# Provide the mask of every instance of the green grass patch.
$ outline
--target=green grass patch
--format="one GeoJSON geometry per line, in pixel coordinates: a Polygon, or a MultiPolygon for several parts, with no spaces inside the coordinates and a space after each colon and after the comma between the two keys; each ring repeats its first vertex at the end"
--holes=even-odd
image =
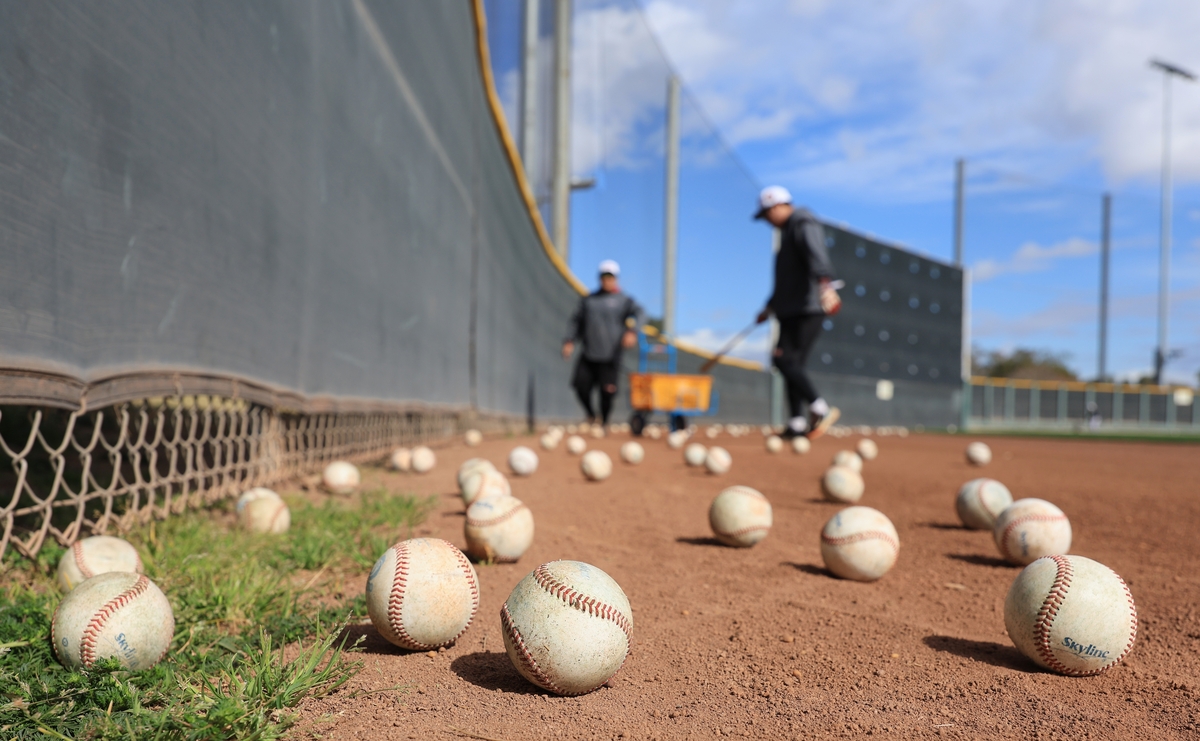
{"type": "Polygon", "coordinates": [[[150,670],[130,673],[111,660],[84,672],[66,670],[56,661],[49,639],[51,616],[61,597],[52,575],[62,549],[46,548],[36,561],[5,559],[0,592],[0,739],[272,739],[281,737],[296,720],[290,711],[303,699],[330,693],[352,678],[359,665],[343,638],[345,622],[365,617],[365,596],[330,594],[320,586],[326,572],[364,573],[390,543],[408,537],[433,507],[433,502],[376,490],[356,498],[326,501],[320,505],[292,501],[292,528],[283,536],[260,536],[240,532],[209,512],[188,513],[151,526],[130,537],[141,552],[147,573],[171,599],[177,631],[168,657],[150,670]]]}

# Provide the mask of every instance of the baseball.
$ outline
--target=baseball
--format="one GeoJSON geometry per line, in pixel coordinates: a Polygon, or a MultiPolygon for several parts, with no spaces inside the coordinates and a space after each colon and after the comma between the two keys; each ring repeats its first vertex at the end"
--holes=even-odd
{"type": "Polygon", "coordinates": [[[243,493],[237,502],[236,509],[239,525],[248,532],[278,534],[288,531],[290,525],[290,511],[278,494],[269,489],[258,487],[243,493]]]}
{"type": "Polygon", "coordinates": [[[1081,556],[1052,555],[1036,559],[1022,570],[1009,590],[1004,607],[1005,626],[1014,645],[1027,657],[1044,668],[1070,676],[1089,676],[1103,673],[1124,659],[1134,645],[1137,632],[1137,612],[1131,593],[1122,578],[1105,565],[1081,556]]]}
{"type": "Polygon", "coordinates": [[[865,461],[874,460],[878,454],[878,446],[872,439],[864,438],[859,440],[856,447],[857,452],[860,458],[865,461]]]}
{"type": "Polygon", "coordinates": [[[1000,482],[985,477],[966,482],[960,489],[956,499],[956,510],[961,521],[967,528],[979,530],[992,530],[997,518],[1013,501],[1010,491],[1000,482]]]}
{"type": "Polygon", "coordinates": [[[969,444],[966,449],[966,459],[971,465],[982,466],[986,465],[992,460],[992,454],[989,446],[982,442],[977,441],[969,444]]]}
{"type": "Polygon", "coordinates": [[[678,430],[668,434],[667,439],[667,443],[670,448],[677,450],[683,448],[689,436],[687,432],[683,430],[678,430]]]}
{"type": "Polygon", "coordinates": [[[468,474],[460,488],[464,503],[469,505],[476,501],[499,495],[511,495],[511,486],[508,480],[502,473],[491,467],[479,467],[468,474]]]}
{"type": "Polygon", "coordinates": [[[117,537],[100,535],[78,540],[71,547],[60,559],[57,571],[57,582],[64,593],[69,592],[86,580],[100,574],[113,572],[134,573],[139,574],[143,572],[143,566],[137,551],[130,543],[117,537]]]}
{"type": "Polygon", "coordinates": [[[460,465],[457,475],[457,479],[460,489],[463,485],[467,477],[479,468],[495,469],[494,465],[489,461],[481,458],[471,458],[460,465]]]}
{"type": "Polygon", "coordinates": [[[685,461],[688,466],[696,467],[704,465],[705,460],[707,453],[705,446],[699,443],[689,443],[684,450],[684,457],[685,461]]]}
{"type": "Polygon", "coordinates": [[[792,451],[798,454],[807,454],[811,449],[811,441],[805,437],[801,436],[792,439],[792,451]]]}
{"type": "Polygon", "coordinates": [[[412,461],[411,466],[413,471],[417,473],[427,473],[435,467],[436,463],[436,457],[433,451],[429,448],[425,446],[419,446],[412,449],[412,461]]]}
{"type": "Polygon", "coordinates": [[[630,441],[623,444],[620,449],[620,458],[626,463],[634,465],[641,463],[644,458],[644,449],[640,444],[634,441],[630,441]]]}
{"type": "Polygon", "coordinates": [[[860,581],[874,581],[886,574],[896,562],[899,549],[899,537],[891,521],[882,513],[872,508],[863,506],[853,506],[840,511],[827,522],[821,533],[821,553],[827,568],[839,577],[860,581]]]}
{"type": "Polygon", "coordinates": [[[115,658],[125,667],[134,671],[149,668],[162,659],[172,642],[175,624],[171,606],[162,591],[144,575],[120,572],[108,572],[91,578],[80,584],[63,599],[54,613],[51,632],[53,646],[59,661],[69,669],[87,669],[100,659],[115,658]]]}
{"type": "Polygon", "coordinates": [[[710,439],[714,439],[718,437],[721,432],[720,428],[714,425],[715,426],[709,426],[705,431],[705,435],[710,439]]]}
{"type": "Polygon", "coordinates": [[[704,464],[709,473],[720,475],[726,473],[730,470],[732,463],[732,458],[728,451],[721,447],[715,446],[707,450],[704,460],[704,464]]]}
{"type": "Polygon", "coordinates": [[[652,439],[657,440],[661,438],[661,431],[659,427],[655,425],[651,425],[644,430],[645,435],[646,435],[652,439]]]}
{"type": "Polygon", "coordinates": [[[539,441],[542,448],[547,451],[555,449],[559,441],[559,437],[551,433],[545,433],[540,437],[539,441]]]}
{"type": "Polygon", "coordinates": [[[597,439],[604,438],[606,434],[604,428],[600,425],[596,424],[591,427],[591,433],[592,437],[597,439]]]}
{"type": "Polygon", "coordinates": [[[566,450],[573,455],[581,455],[587,450],[587,443],[583,438],[577,435],[572,435],[566,439],[566,450]]]}
{"type": "Polygon", "coordinates": [[[1049,502],[1034,498],[1016,500],[999,514],[993,527],[994,538],[1001,555],[1010,562],[1021,565],[1026,565],[1043,556],[1062,555],[1069,551],[1072,538],[1072,530],[1068,518],[1059,508],[1049,502]]]}
{"type": "Polygon", "coordinates": [[[830,501],[845,503],[853,503],[859,501],[864,493],[865,485],[860,473],[850,468],[841,466],[832,466],[825,473],[822,479],[822,489],[826,498],[830,501]]]}
{"type": "Polygon", "coordinates": [[[474,447],[482,443],[483,439],[482,433],[476,429],[469,429],[464,435],[464,441],[467,446],[474,447]]]}
{"type": "Polygon", "coordinates": [[[530,682],[555,694],[567,696],[581,695],[596,689],[609,680],[621,667],[629,653],[633,619],[629,601],[619,585],[603,571],[586,563],[571,561],[554,561],[540,566],[518,583],[501,609],[501,626],[508,655],[515,668],[530,682]]]}
{"type": "Polygon", "coordinates": [[[612,462],[608,455],[602,451],[596,450],[586,452],[581,461],[581,469],[586,478],[592,481],[601,481],[609,477],[612,471],[612,462]]]}
{"type": "Polygon", "coordinates": [[[767,451],[771,453],[780,453],[784,448],[784,441],[778,435],[771,435],[765,438],[765,446],[767,451]]]}
{"type": "Polygon", "coordinates": [[[518,446],[511,451],[508,458],[508,464],[513,473],[518,476],[530,476],[537,470],[538,464],[538,455],[531,449],[524,446],[518,446]]]}
{"type": "Polygon", "coordinates": [[[751,547],[766,538],[773,521],[772,508],[766,497],[756,490],[745,486],[734,486],[724,490],[716,496],[710,506],[709,517],[711,528],[717,540],[726,545],[737,547],[751,547]]]}
{"type": "Polygon", "coordinates": [[[409,449],[401,447],[394,450],[389,459],[389,464],[392,469],[403,472],[411,471],[412,455],[409,449]]]}
{"type": "Polygon", "coordinates": [[[500,495],[476,501],[467,509],[464,530],[467,554],[479,561],[502,563],[516,562],[531,545],[534,534],[534,523],[531,511],[519,500],[511,496],[500,495]]]}
{"type": "Polygon", "coordinates": [[[368,611],[371,621],[382,636],[395,645],[412,650],[430,650],[452,643],[466,631],[478,609],[479,591],[475,570],[465,555],[449,542],[435,538],[419,538],[402,541],[389,548],[374,565],[367,580],[366,593],[368,611]]]}
{"type": "Polygon", "coordinates": [[[571,424],[566,426],[565,431],[568,434],[575,434],[578,430],[578,425],[571,424]]]}
{"type": "Polygon", "coordinates": [[[337,494],[349,494],[356,490],[361,482],[361,476],[357,467],[353,464],[346,461],[336,461],[327,465],[323,473],[322,480],[326,489],[337,494]]]}
{"type": "Polygon", "coordinates": [[[843,450],[837,452],[832,460],[831,465],[849,468],[857,472],[861,473],[863,466],[863,460],[857,453],[850,451],[843,450]]]}

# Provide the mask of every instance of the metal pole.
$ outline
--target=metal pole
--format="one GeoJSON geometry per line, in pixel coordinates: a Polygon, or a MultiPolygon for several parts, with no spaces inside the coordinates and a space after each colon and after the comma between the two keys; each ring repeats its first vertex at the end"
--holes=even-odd
{"type": "MultiPolygon", "coordinates": [[[[971,304],[970,295],[970,272],[968,268],[962,267],[962,311],[961,330],[960,371],[962,382],[962,394],[961,398],[959,428],[965,432],[969,426],[973,397],[971,377],[971,327],[970,308],[971,304]]],[[[990,386],[986,393],[991,394],[990,386]]]]}
{"type": "Polygon", "coordinates": [[[571,165],[570,160],[571,92],[570,75],[571,57],[571,20],[572,0],[556,0],[555,29],[555,107],[554,166],[552,179],[551,214],[554,245],[565,262],[569,256],[569,220],[571,165]]]}
{"type": "Polygon", "coordinates": [[[1171,222],[1170,119],[1171,104],[1170,95],[1170,73],[1165,71],[1164,76],[1163,149],[1162,160],[1162,181],[1160,239],[1160,275],[1158,317],[1158,342],[1155,357],[1155,384],[1161,384],[1163,368],[1166,360],[1168,329],[1168,303],[1171,231],[1171,222]]]}
{"type": "Polygon", "coordinates": [[[954,217],[954,264],[960,268],[963,264],[964,203],[965,193],[965,161],[962,157],[956,160],[955,196],[954,217]]]}
{"type": "Polygon", "coordinates": [[[664,281],[663,304],[663,330],[666,335],[674,336],[676,330],[675,321],[675,306],[677,263],[679,172],[679,146],[680,82],[677,76],[673,75],[668,79],[666,121],[664,224],[664,281]]]}
{"type": "Polygon", "coordinates": [[[531,184],[535,184],[536,170],[536,145],[538,66],[538,50],[540,39],[540,0],[525,0],[524,13],[522,72],[520,150],[527,177],[531,184]]]}
{"type": "MultiPolygon", "coordinates": [[[[791,415],[785,415],[785,391],[784,380],[780,372],[773,364],[769,363],[771,378],[771,426],[776,427],[782,427],[791,415]]],[[[778,341],[780,332],[778,319],[773,314],[769,320],[769,347],[772,352],[778,341]]],[[[775,228],[771,228],[772,254],[777,255],[781,248],[781,232],[775,228]]]]}
{"type": "Polygon", "coordinates": [[[1111,237],[1111,194],[1105,193],[1102,200],[1101,270],[1098,358],[1098,366],[1097,381],[1104,381],[1106,377],[1107,337],[1109,290],[1109,280],[1111,237]]]}

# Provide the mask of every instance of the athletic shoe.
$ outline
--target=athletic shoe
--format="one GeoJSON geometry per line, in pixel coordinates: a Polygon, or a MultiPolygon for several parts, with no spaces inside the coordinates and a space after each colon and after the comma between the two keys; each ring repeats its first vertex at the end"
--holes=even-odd
{"type": "Polygon", "coordinates": [[[835,407],[831,407],[828,414],[822,416],[810,412],[809,419],[809,431],[806,436],[811,440],[816,439],[824,435],[829,429],[840,417],[840,410],[835,407]]]}

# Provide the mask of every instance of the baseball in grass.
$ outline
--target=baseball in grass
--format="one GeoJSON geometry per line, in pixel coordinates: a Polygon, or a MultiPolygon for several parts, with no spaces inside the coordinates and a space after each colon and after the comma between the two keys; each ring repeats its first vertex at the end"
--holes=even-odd
{"type": "Polygon", "coordinates": [[[863,466],[863,459],[856,453],[852,451],[842,450],[836,453],[832,460],[831,465],[846,467],[861,473],[863,466]]]}
{"type": "Polygon", "coordinates": [[[821,554],[827,568],[836,575],[843,578],[860,581],[874,581],[885,575],[895,564],[899,549],[899,537],[891,521],[882,513],[872,508],[863,506],[853,506],[840,511],[827,522],[821,533],[821,554]]]}
{"type": "Polygon", "coordinates": [[[420,538],[402,541],[389,548],[374,565],[367,580],[366,598],[369,617],[381,635],[393,644],[409,650],[431,650],[452,643],[467,630],[478,608],[479,590],[475,569],[465,555],[449,542],[435,538],[420,538]]]}
{"type": "Polygon", "coordinates": [[[524,446],[518,446],[511,451],[508,458],[508,464],[512,472],[518,476],[529,476],[536,472],[538,465],[538,455],[531,449],[524,446]]]}
{"type": "Polygon", "coordinates": [[[392,453],[389,459],[389,466],[394,470],[404,472],[411,471],[412,457],[411,449],[401,447],[395,449],[392,453]]]}
{"type": "Polygon", "coordinates": [[[966,482],[960,489],[955,501],[956,510],[961,521],[967,528],[979,530],[993,530],[998,515],[1014,502],[1010,491],[1000,482],[987,478],[979,478],[966,482]]]}
{"type": "Polygon", "coordinates": [[[779,436],[771,434],[765,438],[765,446],[767,451],[771,453],[779,453],[785,448],[784,441],[779,436]]]}
{"type": "Polygon", "coordinates": [[[534,534],[534,523],[532,514],[526,505],[514,497],[505,494],[476,501],[467,509],[464,530],[467,554],[480,562],[512,563],[517,561],[531,545],[534,534]]]}
{"type": "Polygon", "coordinates": [[[136,671],[152,667],[165,655],[172,642],[175,624],[171,606],[162,591],[144,575],[124,572],[108,572],[83,581],[63,599],[53,615],[51,635],[55,652],[60,662],[69,669],[87,669],[100,659],[115,658],[125,668],[136,671]]]}
{"type": "Polygon", "coordinates": [[[1072,529],[1068,518],[1058,507],[1049,502],[1035,498],[1018,499],[1000,513],[993,527],[994,539],[1003,558],[1018,565],[1026,565],[1043,556],[1062,555],[1069,551],[1072,539],[1072,529]]]}
{"type": "Polygon", "coordinates": [[[464,435],[464,441],[467,446],[471,447],[475,447],[481,444],[483,440],[483,435],[478,429],[469,429],[464,435]]]}
{"type": "Polygon", "coordinates": [[[699,443],[689,443],[684,450],[684,460],[688,466],[697,467],[704,465],[705,460],[707,453],[705,446],[699,443]]]}
{"type": "Polygon", "coordinates": [[[322,478],[323,484],[326,489],[337,494],[349,494],[354,492],[359,486],[361,482],[361,476],[358,468],[352,463],[345,461],[335,461],[325,467],[322,478]]]}
{"type": "Polygon", "coordinates": [[[583,455],[581,462],[581,469],[584,475],[588,480],[595,481],[601,481],[607,478],[611,475],[613,466],[611,460],[607,454],[602,451],[596,450],[592,450],[583,455]]]}
{"type": "Polygon", "coordinates": [[[1010,588],[1004,606],[1005,626],[1012,642],[1025,656],[1046,669],[1070,676],[1089,676],[1103,673],[1123,660],[1133,647],[1137,632],[1137,612],[1131,593],[1122,578],[1107,566],[1082,556],[1056,555],[1038,558],[1023,569],[1010,588]]]}
{"type": "Polygon", "coordinates": [[[470,505],[476,501],[499,495],[511,496],[511,485],[507,478],[500,472],[493,468],[479,467],[470,472],[465,479],[460,489],[464,503],[470,505]]]}
{"type": "Polygon", "coordinates": [[[412,470],[417,473],[426,473],[432,470],[436,464],[436,455],[431,449],[425,446],[419,446],[412,449],[412,470]]]}
{"type": "Polygon", "coordinates": [[[290,510],[276,492],[262,487],[257,487],[247,491],[240,496],[236,505],[236,510],[239,526],[248,532],[268,534],[278,534],[286,532],[290,526],[290,510]]]}
{"type": "Polygon", "coordinates": [[[621,460],[628,464],[635,465],[640,464],[644,458],[644,449],[640,444],[634,441],[630,441],[623,444],[620,449],[620,456],[621,460]]]}
{"type": "Polygon", "coordinates": [[[865,461],[874,460],[878,454],[878,447],[874,440],[868,438],[864,438],[859,440],[856,446],[856,450],[861,459],[865,461]]]}
{"type": "Polygon", "coordinates": [[[831,466],[825,473],[822,479],[822,490],[827,500],[842,503],[854,503],[860,500],[865,490],[865,485],[861,474],[853,469],[842,466],[831,466]]]}
{"type": "Polygon", "coordinates": [[[582,455],[587,449],[587,444],[583,437],[576,435],[571,435],[566,440],[566,448],[567,452],[573,455],[582,455]]]}
{"type": "Polygon", "coordinates": [[[712,474],[719,475],[727,473],[730,469],[732,464],[732,458],[729,452],[722,447],[714,446],[706,451],[704,461],[704,465],[708,472],[712,474]]]}
{"type": "Polygon", "coordinates": [[[559,437],[551,433],[546,433],[540,436],[539,443],[543,449],[549,451],[555,449],[559,442],[559,437]]]}
{"type": "Polygon", "coordinates": [[[965,453],[967,461],[972,465],[979,466],[987,465],[992,459],[992,453],[988,445],[982,442],[977,441],[969,444],[966,449],[965,453]]]}
{"type": "Polygon", "coordinates": [[[806,437],[800,436],[792,439],[792,448],[793,452],[802,455],[810,452],[812,445],[810,440],[806,437]]]}
{"type": "Polygon", "coordinates": [[[540,566],[518,583],[501,609],[501,627],[507,653],[517,671],[534,685],[559,695],[574,696],[591,692],[612,678],[621,667],[629,653],[633,622],[632,611],[628,599],[618,584],[606,573],[594,566],[577,561],[554,561],[540,566]]]}
{"type": "Polygon", "coordinates": [[[69,592],[86,580],[100,574],[115,572],[134,573],[139,574],[143,572],[143,566],[139,554],[132,544],[117,537],[101,535],[78,540],[62,555],[57,568],[57,582],[64,593],[69,592]]]}
{"type": "Polygon", "coordinates": [[[752,488],[744,486],[733,486],[722,491],[715,497],[710,506],[709,517],[710,525],[717,540],[726,545],[737,547],[750,547],[765,539],[773,522],[773,517],[771,505],[764,495],[752,488]]]}

